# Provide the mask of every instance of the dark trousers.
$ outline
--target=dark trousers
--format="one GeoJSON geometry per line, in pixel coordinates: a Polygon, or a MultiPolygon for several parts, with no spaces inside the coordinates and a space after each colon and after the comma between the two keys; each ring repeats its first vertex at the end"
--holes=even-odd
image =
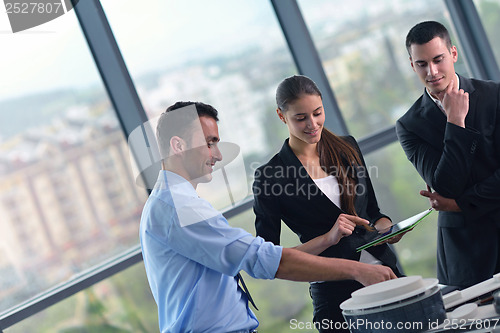
{"type": "Polygon", "coordinates": [[[312,299],[314,311],[313,312],[313,322],[320,333],[333,332],[349,332],[349,329],[341,329],[347,327],[346,323],[342,326],[345,321],[339,306],[342,302],[350,298],[352,292],[363,287],[359,282],[351,280],[345,280],[343,281],[334,281],[310,284],[310,295],[312,299]]]}

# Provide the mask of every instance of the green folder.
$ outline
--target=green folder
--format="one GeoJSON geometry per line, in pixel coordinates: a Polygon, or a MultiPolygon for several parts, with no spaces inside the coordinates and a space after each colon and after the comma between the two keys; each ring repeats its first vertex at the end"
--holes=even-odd
{"type": "Polygon", "coordinates": [[[414,228],[418,224],[433,211],[433,207],[428,209],[409,218],[397,223],[392,225],[392,226],[386,229],[391,231],[381,235],[372,241],[361,246],[356,249],[357,252],[359,252],[370,247],[378,244],[390,238],[414,228]]]}

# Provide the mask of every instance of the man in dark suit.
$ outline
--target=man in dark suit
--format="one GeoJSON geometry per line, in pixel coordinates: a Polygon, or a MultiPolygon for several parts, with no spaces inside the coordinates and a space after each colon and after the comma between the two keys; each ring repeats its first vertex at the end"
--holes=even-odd
{"type": "Polygon", "coordinates": [[[412,67],[424,85],[425,91],[404,116],[397,121],[396,128],[399,140],[407,156],[427,184],[427,189],[419,193],[428,198],[432,206],[439,211],[438,226],[438,278],[441,283],[465,288],[489,278],[500,271],[500,92],[500,84],[491,82],[466,78],[455,73],[454,65],[458,57],[457,49],[452,44],[447,30],[441,23],[429,21],[417,24],[407,33],[406,44],[412,67]]]}

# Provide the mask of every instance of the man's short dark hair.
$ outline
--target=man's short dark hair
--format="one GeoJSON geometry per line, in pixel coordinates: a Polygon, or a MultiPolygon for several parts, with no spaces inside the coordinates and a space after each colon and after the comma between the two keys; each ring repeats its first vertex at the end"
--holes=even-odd
{"type": "Polygon", "coordinates": [[[178,101],[172,105],[167,108],[165,112],[169,112],[172,111],[194,104],[196,108],[199,117],[203,116],[207,116],[214,119],[214,120],[219,121],[218,116],[218,112],[215,108],[210,105],[200,102],[182,101],[178,101]]]}
{"type": "Polygon", "coordinates": [[[167,116],[170,112],[183,108],[190,105],[194,105],[196,109],[198,117],[204,116],[209,117],[218,122],[218,111],[210,105],[201,102],[179,101],[168,107],[159,117],[156,130],[156,135],[161,157],[168,157],[170,143],[170,139],[174,136],[178,136],[185,139],[189,143],[190,136],[186,136],[186,133],[190,128],[194,120],[191,112],[176,111],[178,112],[175,116],[175,122],[167,116]]]}
{"type": "Polygon", "coordinates": [[[451,49],[452,45],[450,36],[448,31],[444,25],[438,22],[434,21],[426,21],[419,23],[412,28],[411,28],[407,35],[406,40],[406,46],[408,53],[411,58],[411,46],[414,44],[421,45],[427,43],[433,39],[438,37],[442,39],[446,42],[448,49],[451,49]]]}

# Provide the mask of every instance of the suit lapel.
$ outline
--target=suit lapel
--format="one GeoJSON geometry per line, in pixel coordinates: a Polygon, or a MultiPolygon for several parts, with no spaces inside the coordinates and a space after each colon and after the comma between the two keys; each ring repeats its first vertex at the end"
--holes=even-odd
{"type": "Polygon", "coordinates": [[[447,120],[446,116],[443,112],[430,97],[424,87],[424,92],[420,100],[419,105],[415,105],[416,109],[414,116],[417,118],[423,119],[424,121],[417,120],[409,123],[414,133],[417,133],[422,138],[437,149],[443,149],[443,144],[442,140],[436,140],[437,137],[444,138],[444,134],[447,120]]]}
{"type": "MultiPolygon", "coordinates": [[[[279,154],[285,168],[285,170],[290,167],[297,168],[298,172],[296,172],[298,179],[296,179],[297,184],[306,189],[306,193],[313,192],[309,189],[314,188],[318,194],[314,196],[307,194],[307,199],[316,210],[316,213],[321,211],[321,215],[332,216],[335,211],[336,216],[344,212],[334,204],[327,196],[323,194],[312,179],[308,174],[305,168],[291,149],[288,143],[290,139],[286,139],[279,154]]],[[[287,172],[287,174],[294,174],[290,172],[287,172]]],[[[301,193],[299,190],[297,194],[301,193]]]]}
{"type": "Polygon", "coordinates": [[[444,127],[446,124],[446,116],[443,112],[430,97],[425,90],[423,96],[420,109],[418,113],[421,117],[427,120],[432,128],[444,133],[444,127]]]}

